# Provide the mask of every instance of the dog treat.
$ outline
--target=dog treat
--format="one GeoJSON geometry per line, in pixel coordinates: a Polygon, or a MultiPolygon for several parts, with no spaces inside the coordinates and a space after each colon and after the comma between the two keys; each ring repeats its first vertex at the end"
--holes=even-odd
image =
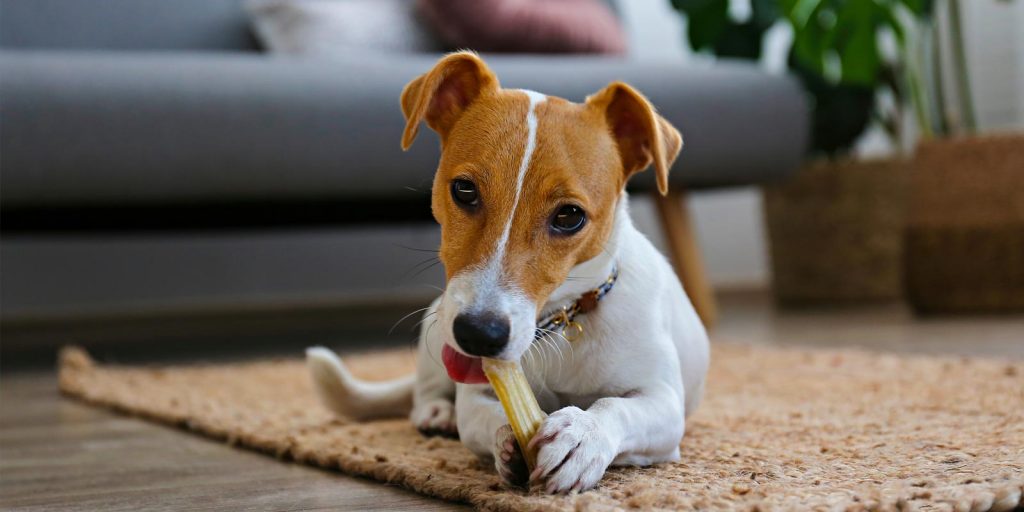
{"type": "Polygon", "coordinates": [[[521,367],[518,362],[484,358],[482,362],[483,369],[505,411],[508,420],[530,471],[535,467],[537,452],[528,449],[528,444],[541,425],[547,415],[541,410],[521,367]]]}

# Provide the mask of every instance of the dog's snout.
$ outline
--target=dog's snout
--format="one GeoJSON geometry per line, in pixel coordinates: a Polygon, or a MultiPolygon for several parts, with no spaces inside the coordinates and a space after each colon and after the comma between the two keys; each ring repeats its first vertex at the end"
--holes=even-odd
{"type": "Polygon", "coordinates": [[[455,318],[453,324],[453,335],[459,346],[467,353],[474,356],[489,357],[497,355],[505,346],[509,340],[510,326],[507,318],[488,313],[478,314],[461,313],[455,318]]]}

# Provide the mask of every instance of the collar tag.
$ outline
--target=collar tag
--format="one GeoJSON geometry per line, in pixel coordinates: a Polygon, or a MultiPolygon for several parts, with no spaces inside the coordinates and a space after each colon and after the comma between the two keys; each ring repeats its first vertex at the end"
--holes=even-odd
{"type": "Polygon", "coordinates": [[[578,314],[586,314],[597,308],[598,303],[613,287],[618,277],[618,269],[617,264],[613,266],[611,275],[598,287],[583,294],[570,305],[564,307],[544,317],[538,321],[534,338],[539,339],[551,333],[559,335],[568,342],[575,342],[583,337],[584,329],[575,319],[578,314]]]}

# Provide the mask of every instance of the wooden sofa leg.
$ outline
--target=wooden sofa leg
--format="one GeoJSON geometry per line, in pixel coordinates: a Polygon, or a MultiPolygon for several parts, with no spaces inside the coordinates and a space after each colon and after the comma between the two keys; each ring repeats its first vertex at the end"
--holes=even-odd
{"type": "Polygon", "coordinates": [[[717,314],[717,307],[712,288],[706,274],[695,232],[690,218],[685,192],[670,192],[666,197],[654,192],[654,200],[668,247],[670,260],[689,297],[706,328],[710,329],[715,325],[717,314]]]}

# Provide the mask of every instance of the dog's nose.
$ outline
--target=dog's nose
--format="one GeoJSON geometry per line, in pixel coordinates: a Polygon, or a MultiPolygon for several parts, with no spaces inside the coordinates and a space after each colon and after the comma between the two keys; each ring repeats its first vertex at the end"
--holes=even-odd
{"type": "Polygon", "coordinates": [[[454,337],[459,346],[467,353],[474,356],[489,357],[497,355],[505,346],[509,340],[510,327],[508,319],[488,313],[478,314],[461,313],[455,318],[453,324],[453,331],[454,337]]]}

